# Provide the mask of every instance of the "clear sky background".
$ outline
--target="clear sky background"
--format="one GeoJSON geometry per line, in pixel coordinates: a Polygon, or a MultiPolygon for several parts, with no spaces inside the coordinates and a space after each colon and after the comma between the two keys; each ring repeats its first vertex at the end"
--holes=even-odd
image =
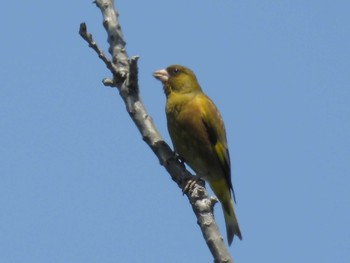
{"type": "MultiPolygon", "coordinates": [[[[225,121],[232,161],[233,182],[237,199],[236,209],[244,241],[235,240],[230,249],[236,263],[256,262],[287,263],[297,262],[350,263],[350,12],[350,2],[346,0],[274,0],[232,0],[116,1],[129,55],[139,55],[139,81],[143,102],[165,140],[170,143],[164,113],[165,98],[160,83],[151,76],[153,71],[175,63],[183,64],[194,70],[204,90],[216,103],[225,121]]],[[[99,45],[107,52],[106,36],[100,12],[90,1],[39,1],[4,1],[0,11],[0,66],[1,84],[0,107],[0,262],[11,263],[177,262],[212,262],[212,258],[203,240],[190,205],[145,143],[130,119],[116,89],[105,88],[100,81],[111,74],[78,34],[79,23],[85,22],[99,45]]],[[[225,231],[221,208],[217,205],[215,213],[220,229],[225,231]]]]}

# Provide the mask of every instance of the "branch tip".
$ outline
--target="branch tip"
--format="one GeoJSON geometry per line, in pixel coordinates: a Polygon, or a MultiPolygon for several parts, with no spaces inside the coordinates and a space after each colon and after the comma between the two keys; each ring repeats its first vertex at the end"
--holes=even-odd
{"type": "Polygon", "coordinates": [[[210,204],[212,208],[214,207],[217,202],[218,204],[218,199],[214,196],[212,196],[208,199],[210,199],[210,204]]]}
{"type": "Polygon", "coordinates": [[[107,86],[110,87],[115,88],[115,84],[113,80],[109,78],[104,78],[102,81],[102,83],[105,85],[103,86],[107,86]]]}
{"type": "Polygon", "coordinates": [[[80,35],[86,33],[87,29],[86,23],[84,22],[83,21],[80,25],[79,32],[80,35]]]}

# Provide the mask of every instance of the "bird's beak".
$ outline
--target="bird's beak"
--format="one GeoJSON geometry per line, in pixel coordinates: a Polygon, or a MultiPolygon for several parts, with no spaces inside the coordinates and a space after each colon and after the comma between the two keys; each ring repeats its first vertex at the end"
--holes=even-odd
{"type": "Polygon", "coordinates": [[[167,82],[169,78],[169,74],[168,73],[165,69],[163,69],[155,71],[152,75],[157,79],[161,81],[162,83],[167,82]]]}

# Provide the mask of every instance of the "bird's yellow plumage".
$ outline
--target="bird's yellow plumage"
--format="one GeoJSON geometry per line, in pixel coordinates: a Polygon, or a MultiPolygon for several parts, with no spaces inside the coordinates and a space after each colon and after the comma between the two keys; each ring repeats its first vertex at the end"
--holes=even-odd
{"type": "Polygon", "coordinates": [[[166,113],[168,130],[174,146],[175,150],[179,155],[199,176],[207,181],[222,205],[226,224],[228,243],[231,244],[235,234],[242,239],[237,219],[234,210],[231,194],[233,191],[231,180],[230,159],[227,143],[225,129],[221,116],[215,105],[203,92],[193,72],[188,68],[178,65],[172,65],[165,69],[154,72],[153,76],[160,80],[163,84],[164,90],[166,97],[166,113]]]}

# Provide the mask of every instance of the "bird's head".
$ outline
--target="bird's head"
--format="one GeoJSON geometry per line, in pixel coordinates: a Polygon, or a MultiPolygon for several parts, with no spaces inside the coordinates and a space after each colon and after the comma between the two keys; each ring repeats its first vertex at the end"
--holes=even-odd
{"type": "Polygon", "coordinates": [[[173,92],[178,93],[189,93],[199,91],[201,91],[201,89],[196,78],[195,74],[189,69],[183,66],[179,65],[172,65],[164,69],[158,70],[153,73],[154,77],[159,80],[163,83],[164,89],[166,96],[173,92]]]}

